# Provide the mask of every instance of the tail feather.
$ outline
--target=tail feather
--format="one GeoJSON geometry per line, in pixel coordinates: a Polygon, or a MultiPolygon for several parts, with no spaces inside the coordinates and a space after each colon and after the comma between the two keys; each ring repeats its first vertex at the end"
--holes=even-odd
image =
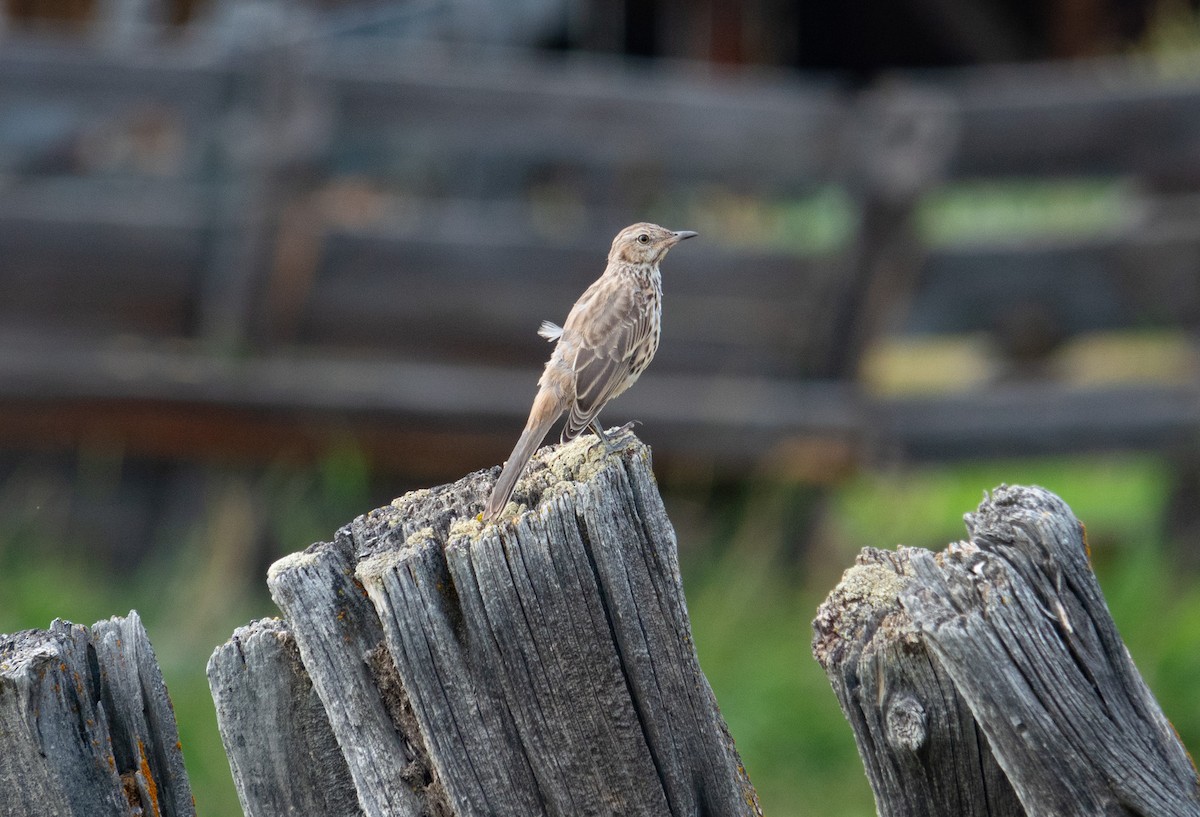
{"type": "Polygon", "coordinates": [[[550,428],[561,413],[561,409],[554,411],[552,406],[545,406],[551,410],[539,410],[543,402],[539,399],[535,401],[533,410],[524,430],[504,466],[485,507],[483,517],[485,521],[495,521],[507,504],[518,480],[527,464],[540,445],[550,428]]]}

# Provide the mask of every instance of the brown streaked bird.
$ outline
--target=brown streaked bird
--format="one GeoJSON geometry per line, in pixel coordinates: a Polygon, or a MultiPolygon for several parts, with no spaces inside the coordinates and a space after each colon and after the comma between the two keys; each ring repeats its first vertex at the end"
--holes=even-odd
{"type": "Polygon", "coordinates": [[[697,234],[691,231],[671,231],[652,223],[637,223],[622,230],[613,241],[604,273],[578,299],[561,328],[547,321],[542,324],[538,334],[557,343],[542,375],[526,426],[504,467],[482,514],[486,521],[495,521],[507,504],[520,474],[556,420],[566,411],[568,417],[561,436],[562,441],[573,439],[589,426],[608,447],[612,447],[597,419],[604,406],[635,383],[655,355],[660,340],[662,291],[659,264],[672,246],[697,234]]]}

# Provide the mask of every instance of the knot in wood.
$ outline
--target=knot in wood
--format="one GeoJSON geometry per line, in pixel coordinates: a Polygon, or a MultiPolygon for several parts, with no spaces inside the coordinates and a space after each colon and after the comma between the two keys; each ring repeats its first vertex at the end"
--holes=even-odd
{"type": "Polygon", "coordinates": [[[925,745],[928,737],[926,711],[922,704],[914,697],[908,694],[893,696],[887,707],[886,718],[886,735],[889,745],[898,750],[917,752],[925,745]]]}

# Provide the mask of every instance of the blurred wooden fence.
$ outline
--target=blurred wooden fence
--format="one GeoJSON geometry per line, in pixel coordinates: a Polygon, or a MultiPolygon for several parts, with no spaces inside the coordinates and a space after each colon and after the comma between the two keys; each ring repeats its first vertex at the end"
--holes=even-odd
{"type": "Polygon", "coordinates": [[[328,428],[349,426],[412,473],[456,473],[502,459],[525,412],[547,348],[533,332],[541,319],[558,319],[601,268],[610,237],[624,224],[647,216],[703,235],[667,261],[666,334],[652,374],[611,411],[646,422],[645,436],[661,454],[734,470],[821,454],[827,467],[879,451],[936,456],[1121,446],[1164,446],[1197,431],[1198,381],[1085,389],[1046,376],[936,397],[875,397],[857,381],[864,350],[886,333],[994,331],[1003,345],[1020,349],[1027,314],[1056,341],[1077,332],[1138,326],[1195,327],[1200,321],[1200,84],[1162,81],[1129,65],[1018,68],[897,78],[858,94],[792,75],[625,63],[597,58],[436,51],[411,44],[317,41],[233,53],[195,45],[132,52],[9,38],[0,52],[0,426],[10,441],[87,435],[102,426],[137,449],[169,454],[215,445],[262,453],[312,442],[328,428]],[[1135,192],[1136,210],[1084,238],[939,245],[924,239],[918,221],[930,194],[958,181],[1035,178],[1117,179],[1135,192]]]}

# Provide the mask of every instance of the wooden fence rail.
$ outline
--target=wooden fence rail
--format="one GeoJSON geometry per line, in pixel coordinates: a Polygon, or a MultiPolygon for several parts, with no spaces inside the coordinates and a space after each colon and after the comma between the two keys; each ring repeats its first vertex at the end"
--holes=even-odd
{"type": "MultiPolygon", "coordinates": [[[[508,369],[535,372],[544,350],[535,325],[562,315],[602,262],[609,234],[639,213],[703,230],[706,243],[669,274],[667,326],[652,378],[686,376],[697,389],[628,405],[630,418],[665,404],[713,408],[703,416],[659,417],[653,441],[660,456],[706,462],[729,474],[744,473],[799,438],[843,443],[848,423],[890,455],[947,456],[975,450],[971,418],[951,405],[913,412],[903,406],[828,411],[828,382],[853,392],[863,353],[885,333],[993,333],[1000,351],[1021,345],[1029,316],[1050,346],[1077,333],[1145,327],[1194,328],[1200,320],[1196,189],[1200,188],[1200,89],[1192,79],[1163,80],[1131,61],[900,75],[858,93],[812,76],[702,70],[520,52],[463,55],[386,41],[369,43],[330,36],[311,49],[271,42],[234,56],[217,48],[116,50],[12,36],[0,56],[0,169],[8,180],[0,207],[0,322],[15,353],[0,374],[0,435],[19,441],[90,437],[87,416],[98,398],[159,413],[181,430],[156,437],[141,422],[112,430],[134,450],[174,456],[216,419],[248,438],[269,410],[303,410],[330,429],[347,419],[363,441],[371,418],[406,427],[418,442],[402,459],[448,479],[500,455],[523,416],[529,394],[508,369]],[[1086,233],[940,243],[919,232],[923,202],[954,184],[1033,179],[1108,185],[1117,201],[1086,233]],[[377,394],[368,411],[347,417],[343,392],[322,377],[295,378],[304,387],[271,393],[272,407],[241,399],[241,364],[303,368],[313,360],[371,367],[400,380],[410,364],[436,364],[454,394],[428,382],[377,394]],[[193,358],[215,386],[197,400],[186,376],[145,383],[140,346],[193,358]],[[731,376],[795,397],[794,409],[770,415],[726,397],[731,376]],[[58,352],[103,354],[109,362],[80,381],[58,352]],[[703,441],[738,435],[735,456],[714,457],[703,441]],[[34,416],[59,412],[49,432],[21,416],[37,400],[34,416]],[[764,421],[781,431],[781,447],[755,433],[764,421]],[[455,446],[461,456],[426,456],[455,446]]],[[[1075,386],[1040,369],[1043,396],[1019,407],[1037,422],[995,441],[996,454],[1044,451],[1048,423],[1076,448],[1167,447],[1196,429],[1195,401],[1177,399],[1169,382],[1148,385],[1165,422],[1131,430],[1122,394],[1086,395],[1106,410],[1064,418],[1054,408],[1080,394],[1075,386]]],[[[968,400],[1005,400],[1004,384],[992,381],[971,390],[968,400]]]]}

